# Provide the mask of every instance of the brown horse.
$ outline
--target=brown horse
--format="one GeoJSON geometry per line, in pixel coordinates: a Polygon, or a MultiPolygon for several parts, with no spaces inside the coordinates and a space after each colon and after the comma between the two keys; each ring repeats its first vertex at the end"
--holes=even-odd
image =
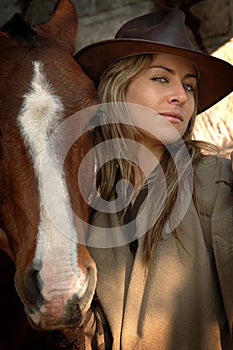
{"type": "MultiPolygon", "coordinates": [[[[16,289],[28,318],[33,327],[43,330],[56,330],[79,325],[90,306],[94,293],[96,282],[96,267],[85,247],[60,232],[50,219],[43,204],[41,190],[47,177],[46,167],[41,165],[40,156],[43,152],[48,138],[56,126],[75,112],[95,103],[95,90],[94,85],[74,59],[77,29],[77,15],[75,9],[69,0],[60,0],[49,22],[33,30],[16,16],[1,29],[0,36],[0,196],[0,249],[12,260],[13,266],[6,256],[1,255],[1,276],[5,275],[3,263],[9,266],[9,275],[14,273],[14,281],[16,289]]],[[[84,141],[79,139],[72,148],[65,163],[64,175],[56,185],[56,201],[53,205],[73,233],[77,231],[72,216],[66,207],[70,204],[85,222],[88,218],[88,208],[79,191],[76,179],[78,167],[89,145],[90,139],[87,134],[84,141]]],[[[9,281],[1,283],[1,299],[4,294],[4,287],[8,286],[9,281]]],[[[87,182],[89,169],[85,177],[87,182]]]]}

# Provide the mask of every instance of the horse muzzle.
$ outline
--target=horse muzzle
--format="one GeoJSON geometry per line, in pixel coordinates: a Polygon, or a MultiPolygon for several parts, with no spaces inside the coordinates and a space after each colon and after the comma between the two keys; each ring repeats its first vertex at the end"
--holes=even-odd
{"type": "Polygon", "coordinates": [[[26,313],[30,323],[34,328],[42,330],[58,330],[66,328],[73,328],[78,326],[82,321],[91,304],[95,290],[97,277],[96,267],[93,261],[89,261],[84,270],[79,270],[74,273],[67,272],[60,275],[57,273],[54,275],[50,273],[50,279],[44,275],[48,273],[39,268],[30,269],[25,273],[24,284],[24,290],[22,294],[19,289],[18,292],[23,302],[26,313]]]}

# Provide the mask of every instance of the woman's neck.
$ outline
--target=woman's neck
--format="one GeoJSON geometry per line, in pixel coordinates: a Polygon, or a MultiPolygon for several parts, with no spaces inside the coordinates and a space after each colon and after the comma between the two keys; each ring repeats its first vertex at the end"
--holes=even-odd
{"type": "Polygon", "coordinates": [[[139,144],[137,156],[138,161],[140,169],[141,169],[142,173],[144,173],[145,178],[147,178],[155,167],[156,167],[161,160],[162,156],[164,152],[165,148],[162,144],[147,144],[143,142],[139,144]]]}
{"type": "Polygon", "coordinates": [[[131,203],[132,202],[133,204],[135,200],[142,187],[146,182],[151,173],[156,167],[159,163],[161,159],[164,152],[164,146],[149,147],[146,145],[142,143],[141,142],[138,146],[137,158],[138,164],[139,165],[134,168],[134,192],[131,203]]]}

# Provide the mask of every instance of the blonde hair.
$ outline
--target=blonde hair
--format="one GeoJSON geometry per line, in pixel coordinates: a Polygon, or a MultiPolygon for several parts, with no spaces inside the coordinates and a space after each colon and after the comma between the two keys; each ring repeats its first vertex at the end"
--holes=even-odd
{"type": "MultiPolygon", "coordinates": [[[[119,102],[126,102],[126,91],[129,84],[135,76],[141,73],[149,67],[153,59],[154,55],[150,54],[144,55],[137,55],[125,58],[113,63],[103,74],[98,87],[97,96],[100,103],[119,102]]],[[[176,166],[172,157],[168,150],[165,148],[160,164],[163,170],[165,176],[167,189],[167,197],[165,202],[164,209],[153,226],[147,233],[144,242],[144,260],[146,265],[150,266],[152,254],[158,243],[162,238],[162,230],[172,211],[178,191],[178,182],[176,166]]],[[[135,184],[135,164],[119,157],[104,164],[104,155],[100,154],[96,154],[98,159],[103,165],[97,175],[97,185],[100,194],[105,199],[109,199],[114,192],[116,183],[121,179],[128,179],[131,183],[135,184]]],[[[93,131],[93,139],[95,144],[114,138],[127,138],[138,141],[140,140],[141,136],[138,130],[132,125],[117,123],[103,125],[97,128],[93,131]]],[[[194,123],[198,108],[198,97],[197,92],[194,93],[195,103],[195,108],[186,131],[183,137],[184,142],[189,152],[192,161],[200,159],[201,151],[201,146],[209,148],[205,143],[201,144],[192,140],[192,134],[194,123]]],[[[127,149],[122,150],[122,154],[127,154],[129,159],[133,159],[133,155],[135,149],[127,149]]],[[[175,229],[172,233],[182,245],[175,229]]]]}

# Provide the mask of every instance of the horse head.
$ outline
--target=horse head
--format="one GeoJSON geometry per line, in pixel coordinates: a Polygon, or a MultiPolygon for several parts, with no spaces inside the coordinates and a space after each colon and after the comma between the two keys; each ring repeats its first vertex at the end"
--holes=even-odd
{"type": "MultiPolygon", "coordinates": [[[[2,28],[0,35],[0,60],[1,64],[0,81],[1,102],[0,107],[0,247],[15,263],[15,275],[14,280],[17,292],[23,304],[30,323],[38,329],[60,329],[77,326],[82,320],[91,303],[96,283],[96,267],[85,246],[76,242],[75,235],[77,231],[71,208],[79,213],[84,221],[88,219],[88,207],[79,190],[76,177],[78,167],[91,143],[90,136],[86,135],[73,146],[65,163],[64,172],[60,177],[54,164],[54,174],[49,173],[42,158],[49,137],[59,124],[74,113],[96,103],[95,99],[96,93],[94,85],[73,57],[75,50],[77,30],[77,12],[69,0],[60,0],[49,22],[33,29],[16,16],[2,28]],[[43,203],[42,192],[45,188],[45,183],[49,176],[54,176],[56,194],[52,204],[58,216],[62,218],[70,232],[70,236],[63,234],[50,218],[43,203]]],[[[89,175],[90,169],[86,173],[87,184],[89,175]]]]}

